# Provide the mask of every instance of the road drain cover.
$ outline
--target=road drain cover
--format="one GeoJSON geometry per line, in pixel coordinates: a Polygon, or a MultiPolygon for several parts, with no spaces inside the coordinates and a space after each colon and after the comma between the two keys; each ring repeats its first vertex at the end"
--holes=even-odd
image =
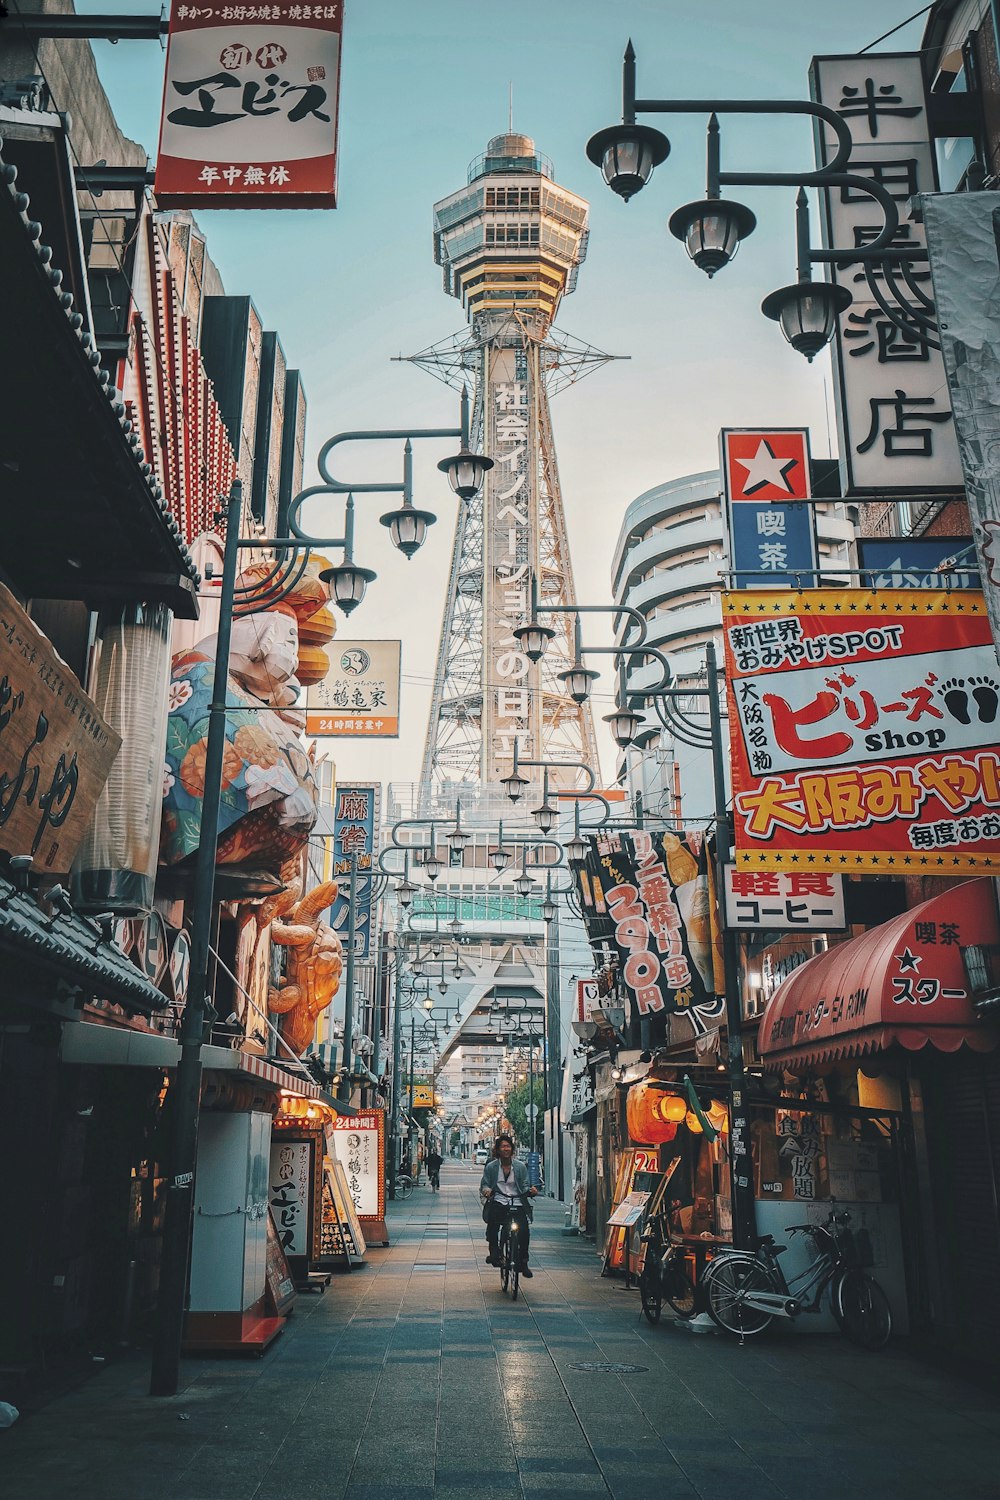
{"type": "Polygon", "coordinates": [[[617,1375],[647,1372],[649,1367],[635,1364],[631,1364],[608,1362],[574,1362],[568,1367],[575,1370],[592,1372],[618,1374],[617,1375]]]}

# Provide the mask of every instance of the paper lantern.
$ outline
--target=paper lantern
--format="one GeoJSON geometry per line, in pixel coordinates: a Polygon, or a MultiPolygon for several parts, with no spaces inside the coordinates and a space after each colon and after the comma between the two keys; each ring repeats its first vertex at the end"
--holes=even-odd
{"type": "Polygon", "coordinates": [[[664,1118],[661,1111],[662,1091],[642,1082],[631,1086],[626,1097],[627,1122],[630,1139],[637,1144],[655,1145],[674,1140],[677,1128],[676,1124],[664,1118]]]}
{"type": "Polygon", "coordinates": [[[661,1099],[660,1112],[663,1119],[677,1124],[684,1120],[688,1110],[687,1102],[681,1095],[663,1094],[661,1099]]]}
{"type": "Polygon", "coordinates": [[[703,1127],[697,1115],[692,1111],[687,1111],[685,1118],[685,1122],[689,1131],[693,1134],[703,1133],[703,1127]]]}

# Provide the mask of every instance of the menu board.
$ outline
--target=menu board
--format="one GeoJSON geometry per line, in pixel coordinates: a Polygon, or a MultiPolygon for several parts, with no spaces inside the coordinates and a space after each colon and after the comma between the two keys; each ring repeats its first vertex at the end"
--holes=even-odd
{"type": "Polygon", "coordinates": [[[266,1224],[266,1293],[272,1313],[280,1316],[290,1310],[296,1299],[297,1294],[286,1256],[280,1242],[273,1215],[269,1207],[266,1224]]]}

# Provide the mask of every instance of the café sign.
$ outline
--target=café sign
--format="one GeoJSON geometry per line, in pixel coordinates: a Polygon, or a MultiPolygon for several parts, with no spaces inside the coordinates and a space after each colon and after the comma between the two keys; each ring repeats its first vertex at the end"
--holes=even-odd
{"type": "Polygon", "coordinates": [[[121,737],[107,724],[76,678],[10,592],[0,584],[0,849],[12,855],[30,855],[38,868],[53,873],[68,873],[121,745],[121,737]]]}

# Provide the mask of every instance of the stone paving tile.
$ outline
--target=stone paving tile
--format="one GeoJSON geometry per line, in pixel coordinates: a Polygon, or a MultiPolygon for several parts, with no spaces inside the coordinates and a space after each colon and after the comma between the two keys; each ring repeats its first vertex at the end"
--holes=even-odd
{"type": "Polygon", "coordinates": [[[514,1304],[503,1298],[496,1273],[486,1266],[473,1171],[448,1165],[440,1198],[423,1191],[390,1210],[392,1248],[372,1251],[363,1270],[336,1279],[324,1296],[302,1298],[284,1335],[258,1363],[202,1358],[184,1361],[179,1397],[153,1402],[146,1396],[146,1358],[131,1356],[0,1436],[0,1495],[23,1500],[527,1500],[584,1500],[595,1494],[626,1500],[965,1500],[998,1500],[1000,1410],[983,1387],[916,1361],[901,1347],[870,1357],[832,1337],[784,1335],[739,1345],[711,1336],[693,1338],[668,1319],[652,1329],[639,1317],[634,1297],[601,1276],[592,1245],[561,1235],[562,1211],[539,1202],[531,1257],[538,1275],[514,1304]],[[622,1377],[570,1369],[574,1361],[640,1363],[645,1372],[622,1377]]]}

